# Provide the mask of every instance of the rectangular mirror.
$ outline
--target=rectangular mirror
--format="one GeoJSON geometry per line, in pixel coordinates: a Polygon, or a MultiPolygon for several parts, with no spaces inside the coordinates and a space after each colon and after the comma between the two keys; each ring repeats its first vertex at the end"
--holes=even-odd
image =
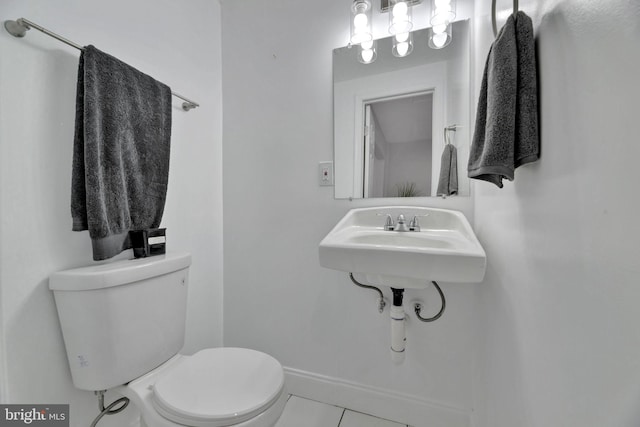
{"type": "Polygon", "coordinates": [[[446,142],[452,144],[457,154],[457,196],[469,196],[470,183],[466,173],[470,141],[470,50],[468,21],[459,21],[452,24],[452,42],[441,50],[428,48],[428,28],[412,32],[414,49],[407,57],[393,57],[391,37],[376,40],[377,56],[374,62],[367,64],[358,62],[359,46],[348,46],[333,50],[334,114],[334,152],[335,198],[410,197],[436,196],[441,169],[441,161],[446,142]]]}

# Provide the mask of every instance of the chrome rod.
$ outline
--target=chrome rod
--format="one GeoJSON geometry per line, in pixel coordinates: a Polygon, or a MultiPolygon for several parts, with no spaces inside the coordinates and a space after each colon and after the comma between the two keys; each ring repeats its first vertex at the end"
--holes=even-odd
{"type": "MultiPolygon", "coordinates": [[[[27,31],[32,28],[37,30],[80,51],[84,51],[84,47],[57,34],[47,29],[24,18],[20,18],[15,21],[9,20],[5,21],[4,26],[7,31],[8,32],[15,37],[21,38],[25,36],[27,31]]],[[[172,95],[183,100],[182,108],[187,111],[200,106],[200,104],[172,91],[172,95]]]]}
{"type": "Polygon", "coordinates": [[[26,30],[28,30],[32,28],[37,30],[66,44],[79,50],[83,50],[83,47],[63,37],[28,20],[24,18],[19,18],[16,22],[18,26],[24,27],[25,31],[22,36],[17,37],[24,37],[24,34],[26,34],[26,30]]]}
{"type": "Polygon", "coordinates": [[[494,37],[497,37],[497,33],[496,12],[496,0],[492,0],[492,9],[491,13],[492,17],[492,26],[494,37]]]}

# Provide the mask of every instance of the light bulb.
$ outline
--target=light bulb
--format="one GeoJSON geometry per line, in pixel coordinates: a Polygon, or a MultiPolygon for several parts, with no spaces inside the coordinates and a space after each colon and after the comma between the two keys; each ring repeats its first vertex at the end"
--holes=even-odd
{"type": "Polygon", "coordinates": [[[432,30],[434,34],[440,34],[445,32],[447,28],[447,25],[445,24],[439,24],[432,27],[432,30]]]}
{"type": "Polygon", "coordinates": [[[413,26],[412,19],[411,9],[407,2],[403,0],[395,2],[389,14],[389,33],[393,35],[400,33],[411,31],[413,26]]]}
{"type": "Polygon", "coordinates": [[[411,31],[413,25],[411,21],[406,16],[399,18],[394,18],[391,26],[389,30],[391,34],[394,34],[411,31]]]}
{"type": "Polygon", "coordinates": [[[400,42],[402,43],[398,43],[396,48],[399,56],[403,57],[403,56],[407,55],[407,53],[409,49],[409,43],[407,42],[400,42]]]}
{"type": "Polygon", "coordinates": [[[395,35],[396,40],[398,43],[405,42],[407,41],[409,37],[409,33],[407,32],[403,32],[405,33],[399,33],[395,35]]]}
{"type": "Polygon", "coordinates": [[[448,23],[445,16],[442,14],[435,14],[437,15],[433,15],[430,21],[433,27],[441,25],[445,25],[445,27],[448,23]]]}
{"type": "Polygon", "coordinates": [[[441,34],[434,34],[432,40],[434,45],[438,48],[440,48],[444,46],[447,40],[447,34],[443,33],[439,33],[441,34]]]}
{"type": "Polygon", "coordinates": [[[372,35],[368,26],[369,20],[365,13],[359,13],[354,17],[353,24],[354,24],[353,33],[351,37],[351,44],[358,44],[372,40],[372,35]]]}
{"type": "Polygon", "coordinates": [[[431,17],[430,22],[432,27],[443,24],[447,25],[452,22],[453,22],[456,16],[456,0],[431,0],[431,17]]]}
{"type": "Polygon", "coordinates": [[[366,63],[370,63],[373,58],[374,51],[371,49],[363,49],[361,53],[361,57],[363,62],[366,63]]]}
{"type": "Polygon", "coordinates": [[[364,50],[368,50],[372,49],[373,45],[373,40],[368,40],[370,41],[365,41],[361,43],[361,48],[364,50]]]}
{"type": "Polygon", "coordinates": [[[402,17],[406,16],[408,11],[408,7],[406,3],[404,1],[400,1],[393,6],[392,13],[394,17],[402,17]]]}
{"type": "Polygon", "coordinates": [[[372,18],[371,17],[371,5],[370,0],[354,0],[351,9],[351,35],[350,40],[351,44],[355,45],[372,40],[371,25],[372,18]]]}
{"type": "Polygon", "coordinates": [[[368,24],[368,20],[367,16],[363,13],[358,13],[354,18],[354,27],[357,29],[361,30],[366,28],[368,24]]]}

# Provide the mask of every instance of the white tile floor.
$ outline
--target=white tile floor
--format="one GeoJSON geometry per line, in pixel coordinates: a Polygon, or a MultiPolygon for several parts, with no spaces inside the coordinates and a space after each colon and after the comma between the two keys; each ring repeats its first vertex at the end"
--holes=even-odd
{"type": "Polygon", "coordinates": [[[281,417],[275,427],[407,427],[409,426],[342,408],[302,398],[295,396],[291,396],[288,401],[281,417]]]}

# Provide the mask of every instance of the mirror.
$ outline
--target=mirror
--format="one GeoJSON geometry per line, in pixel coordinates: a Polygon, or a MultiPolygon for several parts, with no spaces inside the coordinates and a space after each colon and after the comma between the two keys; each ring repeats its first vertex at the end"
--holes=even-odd
{"type": "Polygon", "coordinates": [[[452,42],[443,49],[435,50],[428,47],[428,28],[412,32],[414,48],[410,55],[400,58],[392,56],[391,37],[377,39],[377,59],[368,65],[357,61],[359,46],[349,46],[333,50],[334,116],[334,154],[335,198],[407,197],[436,196],[441,169],[441,160],[447,141],[455,147],[457,155],[458,196],[469,196],[470,185],[466,172],[471,135],[470,110],[469,21],[459,21],[452,24],[452,42]],[[444,131],[455,124],[455,130],[444,131]]]}

